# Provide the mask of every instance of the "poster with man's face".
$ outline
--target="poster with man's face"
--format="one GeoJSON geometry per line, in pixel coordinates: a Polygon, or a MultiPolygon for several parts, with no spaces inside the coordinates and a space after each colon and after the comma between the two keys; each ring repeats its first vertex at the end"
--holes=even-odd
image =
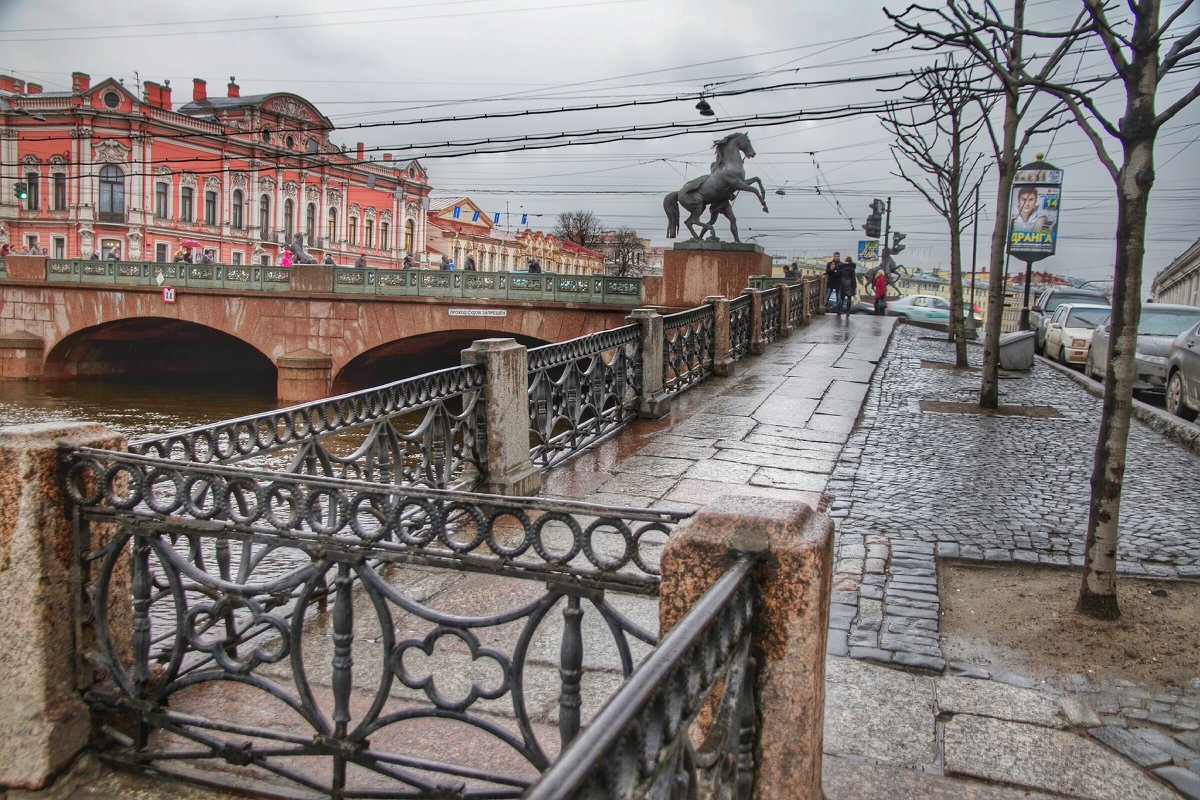
{"type": "Polygon", "coordinates": [[[1060,206],[1062,172],[1058,170],[1042,170],[1038,171],[1022,169],[1018,172],[1013,186],[1010,206],[1009,251],[1013,257],[1028,261],[1035,261],[1054,254],[1056,246],[1060,206]]]}

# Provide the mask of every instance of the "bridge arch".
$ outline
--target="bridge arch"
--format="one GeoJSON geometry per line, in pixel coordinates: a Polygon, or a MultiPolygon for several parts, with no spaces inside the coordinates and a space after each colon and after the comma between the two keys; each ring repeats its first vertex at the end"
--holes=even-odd
{"type": "Polygon", "coordinates": [[[412,335],[383,343],[361,353],[345,364],[334,376],[332,390],[336,394],[374,386],[440,369],[456,366],[461,363],[460,352],[478,339],[503,337],[510,338],[527,347],[535,347],[547,344],[546,340],[524,334],[484,328],[457,328],[412,335]]]}
{"type": "Polygon", "coordinates": [[[165,317],[139,316],[114,319],[73,330],[51,345],[44,362],[43,375],[46,379],[127,378],[174,379],[182,383],[221,381],[240,388],[274,389],[277,377],[275,364],[270,357],[243,339],[214,327],[195,322],[165,317]]]}

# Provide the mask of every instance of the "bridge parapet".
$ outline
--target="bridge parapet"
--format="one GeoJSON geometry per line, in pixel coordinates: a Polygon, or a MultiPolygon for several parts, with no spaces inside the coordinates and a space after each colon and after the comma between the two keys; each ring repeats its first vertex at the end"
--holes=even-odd
{"type": "MultiPolygon", "coordinates": [[[[255,264],[202,264],[112,260],[46,259],[44,277],[47,282],[131,286],[155,286],[273,292],[299,291],[371,296],[485,299],[636,306],[644,304],[642,279],[633,277],[516,272],[478,272],[430,270],[362,269],[318,264],[287,267],[255,264]]],[[[26,270],[13,276],[0,261],[0,278],[41,279],[40,270],[26,270]]]]}

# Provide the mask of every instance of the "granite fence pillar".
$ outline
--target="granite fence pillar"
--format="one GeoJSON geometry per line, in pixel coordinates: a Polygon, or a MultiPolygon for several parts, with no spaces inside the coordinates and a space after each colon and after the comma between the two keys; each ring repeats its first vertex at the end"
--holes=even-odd
{"type": "Polygon", "coordinates": [[[530,427],[528,367],[527,349],[509,337],[477,340],[461,354],[463,365],[481,364],[484,368],[483,403],[483,444],[482,451],[484,475],[480,490],[486,493],[528,496],[536,494],[541,488],[541,475],[530,459],[529,431],[530,427]]]}
{"type": "Polygon", "coordinates": [[[750,288],[746,288],[742,290],[742,295],[749,295],[751,300],[750,309],[750,332],[749,353],[754,354],[761,354],[765,348],[762,331],[763,322],[762,307],[762,291],[750,288]]]}
{"type": "Polygon", "coordinates": [[[726,376],[731,374],[734,362],[730,354],[730,300],[722,296],[710,296],[705,298],[705,303],[713,306],[714,314],[714,338],[713,371],[716,376],[726,376]]]}
{"type": "MultiPolygon", "coordinates": [[[[92,718],[79,693],[90,685],[93,673],[81,654],[91,643],[90,615],[81,602],[87,594],[86,578],[77,562],[71,519],[59,479],[61,451],[75,445],[124,451],[126,438],[95,423],[47,423],[34,425],[0,427],[0,598],[0,682],[5,697],[0,704],[0,787],[41,789],[88,744],[92,718]]],[[[130,625],[128,560],[121,560],[111,579],[110,624],[116,632],[130,625]]],[[[115,535],[114,525],[91,525],[91,547],[100,547],[115,535]]]]}
{"type": "Polygon", "coordinates": [[[793,292],[802,290],[802,286],[790,286],[786,284],[779,284],[780,316],[780,323],[779,336],[782,338],[790,337],[793,327],[791,316],[791,297],[793,292]]]}
{"type": "Polygon", "coordinates": [[[757,660],[757,765],[753,798],[764,800],[787,797],[799,800],[821,800],[825,646],[831,588],[833,522],[804,503],[727,495],[702,509],[678,527],[666,543],[661,560],[660,637],[670,630],[717,580],[739,552],[763,553],[754,573],[759,599],[751,649],[757,660]]]}
{"type": "Polygon", "coordinates": [[[654,309],[638,308],[625,318],[629,324],[639,324],[641,328],[641,400],[639,410],[639,417],[655,419],[665,416],[670,410],[670,399],[664,394],[664,325],[662,316],[654,309]]]}

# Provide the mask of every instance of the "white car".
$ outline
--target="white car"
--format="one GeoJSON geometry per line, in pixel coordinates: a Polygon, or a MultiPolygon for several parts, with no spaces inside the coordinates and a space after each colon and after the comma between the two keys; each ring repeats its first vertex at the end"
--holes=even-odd
{"type": "Polygon", "coordinates": [[[1112,312],[1112,308],[1106,305],[1064,303],[1056,308],[1049,321],[1044,346],[1044,355],[1064,365],[1082,365],[1087,359],[1093,334],[1098,325],[1104,321],[1112,312]]]}

